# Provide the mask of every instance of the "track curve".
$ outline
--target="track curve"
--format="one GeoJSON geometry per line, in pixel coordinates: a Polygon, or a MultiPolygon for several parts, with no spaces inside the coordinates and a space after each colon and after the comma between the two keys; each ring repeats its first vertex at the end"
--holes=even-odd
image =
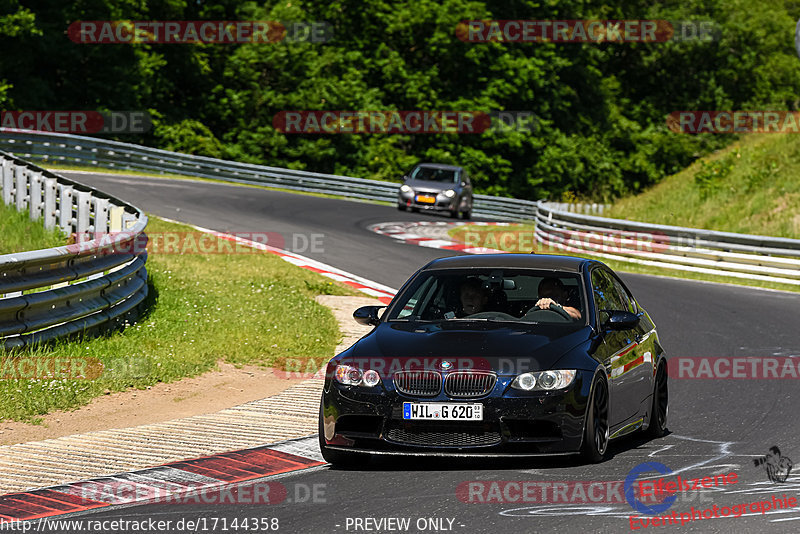
{"type": "MultiPolygon", "coordinates": [[[[659,461],[689,477],[735,471],[740,481],[731,491],[715,493],[711,502],[677,502],[672,508],[680,514],[693,506],[726,505],[785,494],[798,497],[800,478],[792,477],[783,485],[768,483],[763,469],[756,469],[751,461],[775,444],[790,458],[800,459],[800,448],[795,444],[800,425],[795,416],[797,383],[792,380],[671,380],[669,436],[651,442],[629,439],[612,446],[613,457],[603,464],[586,466],[567,460],[496,464],[430,461],[378,462],[356,471],[341,471],[325,468],[293,475],[295,483],[322,484],[327,496],[324,502],[288,502],[270,507],[150,505],[92,514],[98,518],[247,516],[280,517],[282,532],[380,532],[346,527],[348,518],[423,517],[453,518],[452,532],[544,531],[568,529],[613,532],[628,531],[631,508],[627,503],[590,506],[525,504],[465,504],[456,497],[457,485],[470,480],[622,481],[633,466],[645,461],[659,461]]],[[[323,233],[323,250],[300,253],[391,287],[399,287],[411,273],[429,260],[457,252],[408,245],[370,232],[369,225],[389,221],[442,220],[434,216],[399,212],[391,207],[214,183],[127,176],[63,172],[67,176],[119,196],[156,215],[227,232],[323,233]]],[[[661,339],[669,356],[800,356],[800,337],[797,332],[800,300],[796,294],[667,278],[620,273],[657,325],[661,339]]],[[[783,532],[797,529],[800,510],[787,513],[754,514],[669,528],[708,532],[783,532]]]]}

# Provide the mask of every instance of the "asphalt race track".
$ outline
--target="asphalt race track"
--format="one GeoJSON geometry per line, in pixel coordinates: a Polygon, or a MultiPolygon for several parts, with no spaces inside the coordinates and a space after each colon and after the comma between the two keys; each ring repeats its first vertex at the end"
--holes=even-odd
{"type": "MultiPolygon", "coordinates": [[[[630,532],[631,506],[625,501],[595,504],[516,502],[467,503],[460,500],[456,490],[463,481],[524,481],[623,481],[633,467],[643,462],[660,462],[687,479],[736,472],[738,482],[706,493],[684,492],[665,514],[771,500],[773,496],[799,497],[800,479],[795,473],[784,483],[769,483],[765,471],[752,463],[776,444],[784,456],[800,462],[800,426],[792,397],[797,383],[791,380],[670,380],[669,436],[651,442],[629,437],[612,445],[612,457],[602,464],[585,466],[572,459],[477,461],[398,459],[375,461],[361,469],[347,471],[321,467],[278,478],[288,488],[288,500],[274,505],[198,505],[150,504],[86,514],[75,519],[207,519],[206,526],[215,518],[279,518],[279,532],[299,533],[356,532],[630,532]],[[400,524],[384,522],[389,518],[410,518],[407,531],[400,524]],[[317,499],[300,498],[316,485],[317,499]]],[[[296,252],[395,288],[426,261],[450,253],[401,243],[365,230],[369,224],[388,221],[447,220],[437,216],[405,213],[386,206],[322,198],[213,183],[110,175],[65,174],[69,177],[125,199],[153,214],[226,232],[278,232],[288,240],[292,234],[322,234],[323,251],[300,250],[296,252]]],[[[798,326],[800,299],[794,294],[622,273],[623,278],[656,322],[662,343],[670,356],[800,356],[798,326]]],[[[679,525],[652,526],[640,530],[666,532],[792,532],[800,529],[800,506],[777,513],[747,512],[740,517],[710,519],[679,525]]]]}

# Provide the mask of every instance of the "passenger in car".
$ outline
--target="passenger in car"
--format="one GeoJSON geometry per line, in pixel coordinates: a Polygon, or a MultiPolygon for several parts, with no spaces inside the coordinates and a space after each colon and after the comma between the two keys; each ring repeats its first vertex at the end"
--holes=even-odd
{"type": "Polygon", "coordinates": [[[469,277],[460,285],[460,296],[462,312],[459,316],[464,316],[487,311],[491,295],[490,291],[484,287],[482,280],[476,277],[469,277]]]}
{"type": "Polygon", "coordinates": [[[581,312],[569,302],[569,293],[561,280],[555,277],[548,277],[541,280],[538,287],[538,293],[539,299],[535,305],[541,309],[548,309],[551,304],[555,304],[561,306],[573,319],[578,320],[582,318],[581,312]]]}

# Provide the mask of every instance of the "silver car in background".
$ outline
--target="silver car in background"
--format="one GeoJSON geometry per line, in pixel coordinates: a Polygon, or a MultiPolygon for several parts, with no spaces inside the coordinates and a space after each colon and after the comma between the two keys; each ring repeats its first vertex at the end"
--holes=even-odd
{"type": "Polygon", "coordinates": [[[469,219],[472,211],[473,201],[472,186],[467,173],[462,167],[449,165],[429,163],[419,163],[404,177],[404,182],[398,193],[398,209],[404,211],[408,209],[412,211],[423,210],[445,211],[449,213],[451,217],[469,219]]]}

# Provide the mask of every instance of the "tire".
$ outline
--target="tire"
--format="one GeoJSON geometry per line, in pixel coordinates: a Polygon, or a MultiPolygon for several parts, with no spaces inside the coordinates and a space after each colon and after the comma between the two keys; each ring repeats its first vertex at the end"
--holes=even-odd
{"type": "Polygon", "coordinates": [[[454,219],[460,219],[460,213],[457,207],[453,210],[449,211],[449,216],[454,219]]]}
{"type": "Polygon", "coordinates": [[[321,454],[325,461],[337,468],[344,468],[353,467],[360,463],[364,463],[362,459],[357,453],[329,449],[325,443],[324,432],[322,403],[321,402],[318,429],[319,445],[321,454]]]}
{"type": "Polygon", "coordinates": [[[461,217],[465,220],[470,220],[471,218],[471,210],[468,210],[463,212],[463,217],[461,217]]]}
{"type": "Polygon", "coordinates": [[[668,375],[665,362],[661,362],[657,369],[652,399],[650,420],[645,435],[650,438],[659,438],[664,436],[667,432],[668,404],[669,404],[668,387],[668,375]]]}
{"type": "Polygon", "coordinates": [[[599,463],[606,459],[608,451],[609,437],[608,414],[609,399],[607,383],[604,379],[597,377],[592,385],[590,398],[588,403],[583,442],[582,453],[585,460],[592,463],[599,463]]]}
{"type": "Polygon", "coordinates": [[[405,211],[407,210],[407,206],[404,204],[399,204],[398,202],[397,209],[400,211],[405,211]]]}

